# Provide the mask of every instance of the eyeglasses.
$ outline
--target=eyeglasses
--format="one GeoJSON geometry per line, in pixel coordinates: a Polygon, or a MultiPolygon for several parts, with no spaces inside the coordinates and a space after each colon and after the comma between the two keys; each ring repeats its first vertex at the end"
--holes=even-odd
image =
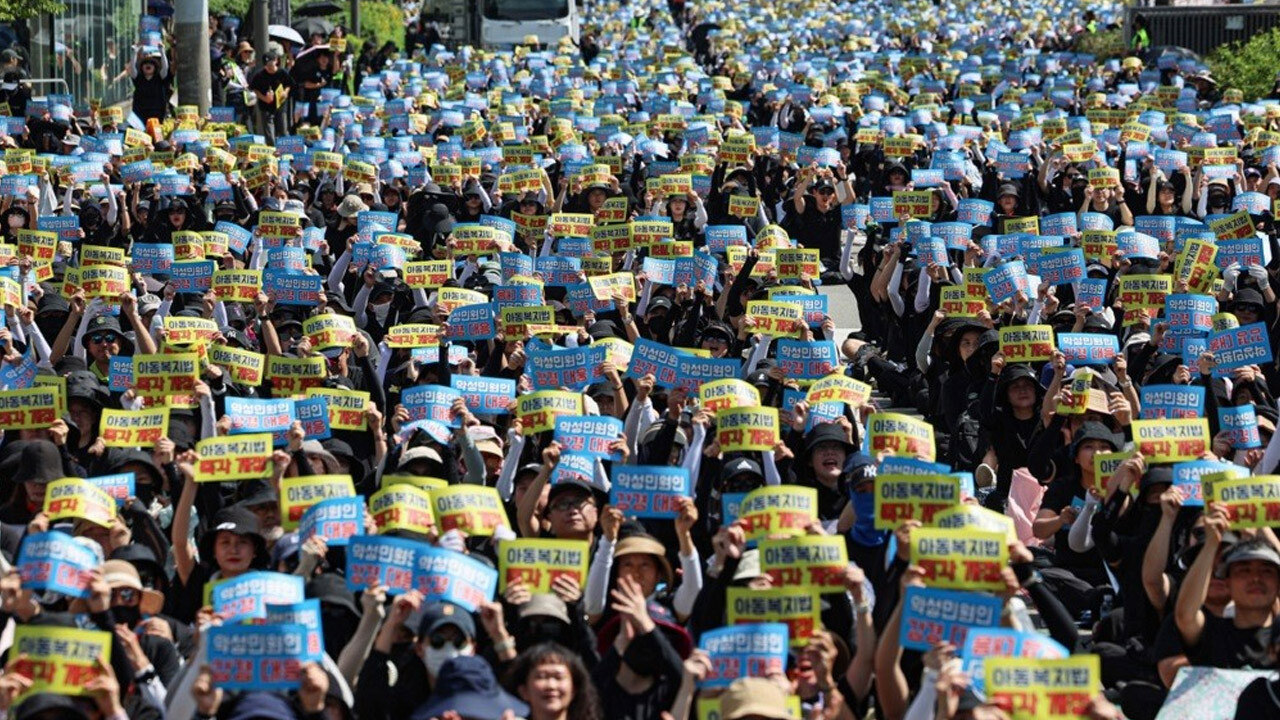
{"type": "Polygon", "coordinates": [[[115,588],[112,590],[113,600],[119,600],[121,603],[130,604],[139,598],[139,591],[133,588],[123,587],[125,588],[115,588]]]}
{"type": "Polygon", "coordinates": [[[580,509],[589,504],[592,499],[588,496],[562,497],[549,504],[549,509],[555,511],[568,511],[576,509],[580,509]]]}
{"type": "Polygon", "coordinates": [[[112,333],[107,333],[105,334],[95,334],[89,337],[89,341],[96,344],[109,344],[118,342],[119,336],[112,333]]]}
{"type": "Polygon", "coordinates": [[[452,644],[456,649],[461,649],[467,644],[467,640],[464,636],[451,640],[442,635],[432,635],[429,641],[432,648],[438,650],[443,648],[448,644],[452,644]]]}

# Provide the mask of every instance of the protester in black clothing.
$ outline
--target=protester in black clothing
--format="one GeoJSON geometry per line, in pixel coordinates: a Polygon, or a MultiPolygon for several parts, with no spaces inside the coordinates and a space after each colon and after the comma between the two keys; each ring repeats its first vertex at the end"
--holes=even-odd
{"type": "Polygon", "coordinates": [[[257,128],[265,137],[268,144],[274,144],[276,136],[289,134],[290,122],[287,112],[289,98],[295,87],[294,79],[280,67],[281,56],[274,52],[267,52],[264,56],[262,66],[249,82],[250,89],[257,95],[257,128]]]}
{"type": "Polygon", "coordinates": [[[150,119],[163,120],[168,114],[172,79],[167,56],[162,52],[144,55],[145,50],[139,47],[130,68],[134,85],[133,112],[144,122],[150,119]]]}

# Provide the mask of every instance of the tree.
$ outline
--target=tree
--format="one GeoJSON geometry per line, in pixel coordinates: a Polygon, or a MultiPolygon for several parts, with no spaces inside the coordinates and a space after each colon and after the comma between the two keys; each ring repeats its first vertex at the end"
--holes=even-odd
{"type": "Polygon", "coordinates": [[[0,6],[0,21],[11,21],[32,18],[43,15],[53,15],[60,14],[65,11],[65,6],[57,0],[5,0],[0,6]]]}

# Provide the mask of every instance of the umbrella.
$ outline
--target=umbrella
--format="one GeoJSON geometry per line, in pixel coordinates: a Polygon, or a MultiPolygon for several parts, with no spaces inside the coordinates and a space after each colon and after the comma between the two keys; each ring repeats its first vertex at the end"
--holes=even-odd
{"type": "Polygon", "coordinates": [[[290,42],[296,45],[301,46],[305,45],[304,39],[298,32],[288,26],[280,25],[269,25],[269,36],[275,39],[290,42]]]}
{"type": "Polygon", "coordinates": [[[344,8],[337,3],[329,0],[319,0],[306,4],[293,10],[294,15],[300,17],[319,17],[331,15],[342,12],[344,8]]]}
{"type": "Polygon", "coordinates": [[[296,21],[292,24],[292,28],[298,32],[304,38],[308,38],[314,35],[320,35],[327,38],[333,29],[333,25],[328,20],[318,17],[305,17],[296,21]]]}
{"type": "Polygon", "coordinates": [[[1189,60],[1200,61],[1201,57],[1196,52],[1184,47],[1169,45],[1155,46],[1143,53],[1143,62],[1149,66],[1154,66],[1160,57],[1166,55],[1171,55],[1180,60],[1189,60]]]}

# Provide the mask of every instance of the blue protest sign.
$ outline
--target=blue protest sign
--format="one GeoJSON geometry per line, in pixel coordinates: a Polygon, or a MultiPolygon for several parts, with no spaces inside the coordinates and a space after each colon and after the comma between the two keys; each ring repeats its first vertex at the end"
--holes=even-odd
{"type": "Polygon", "coordinates": [[[931,231],[933,237],[942,239],[947,250],[955,250],[962,251],[966,250],[972,238],[973,226],[963,222],[943,222],[933,224],[931,231]]]}
{"type": "Polygon", "coordinates": [[[1201,478],[1205,475],[1225,472],[1230,479],[1249,477],[1249,469],[1229,462],[1208,460],[1198,460],[1173,464],[1173,485],[1182,489],[1183,507],[1204,507],[1204,501],[1201,478]]]}
{"type": "Polygon", "coordinates": [[[680,387],[692,393],[697,391],[703,383],[722,379],[739,377],[741,373],[741,364],[739,360],[734,358],[716,358],[700,357],[685,353],[680,353],[677,359],[675,387],[680,387]]]}
{"type": "Polygon", "coordinates": [[[350,539],[347,550],[347,585],[353,591],[360,591],[380,585],[387,585],[389,595],[396,595],[414,589],[413,579],[417,554],[420,549],[431,547],[425,543],[408,539],[384,536],[357,536],[350,539]]]}
{"type": "Polygon", "coordinates": [[[312,505],[304,511],[299,523],[299,535],[303,542],[312,537],[318,535],[325,538],[329,547],[346,547],[351,537],[365,534],[364,520],[365,502],[363,495],[353,497],[331,498],[312,505]]]}
{"type": "Polygon", "coordinates": [[[710,225],[705,228],[706,245],[713,252],[724,252],[726,247],[733,245],[742,246],[749,245],[745,225],[710,225]]]}
{"type": "Polygon", "coordinates": [[[275,445],[284,444],[285,436],[295,419],[294,401],[290,399],[261,399],[234,397],[226,397],[225,402],[225,412],[232,420],[231,434],[244,434],[272,432],[275,445]]]}
{"type": "Polygon", "coordinates": [[[544,304],[542,286],[530,284],[518,284],[514,285],[498,285],[493,287],[493,293],[494,303],[499,313],[503,307],[520,306],[535,306],[544,304]]]}
{"type": "Polygon", "coordinates": [[[1106,278],[1084,278],[1080,282],[1076,295],[1076,302],[1082,304],[1094,312],[1101,312],[1108,282],[1106,278]]]}
{"type": "Polygon", "coordinates": [[[449,326],[447,335],[449,340],[487,340],[495,337],[497,329],[494,310],[492,303],[476,303],[455,308],[450,312],[448,320],[449,326]]]}
{"type": "Polygon", "coordinates": [[[107,493],[114,498],[119,506],[123,506],[129,498],[136,496],[136,473],[132,471],[123,472],[97,476],[87,478],[87,481],[107,493]]]}
{"type": "MultiPolygon", "coordinates": [[[[0,388],[10,390],[27,389],[34,385],[38,367],[34,344],[29,344],[17,363],[0,363],[0,388]]],[[[4,314],[0,311],[0,326],[3,326],[5,319],[4,314]]]]}
{"type": "Polygon", "coordinates": [[[1134,228],[1137,232],[1146,234],[1156,238],[1163,244],[1174,240],[1176,229],[1176,220],[1174,216],[1158,216],[1147,215],[1135,217],[1134,228]]]}
{"type": "Polygon", "coordinates": [[[1082,280],[1085,276],[1085,262],[1083,249],[1077,248],[1067,248],[1041,254],[1038,261],[1038,270],[1042,281],[1054,286],[1068,284],[1082,280]]]}
{"type": "Polygon", "coordinates": [[[191,260],[189,261],[172,261],[170,271],[170,286],[178,293],[203,293],[211,290],[213,274],[215,270],[215,262],[210,260],[191,260]]]}
{"type": "Polygon", "coordinates": [[[135,243],[132,247],[132,262],[134,270],[144,274],[169,273],[174,259],[174,249],[172,244],[159,244],[135,243]]]}
{"type": "Polygon", "coordinates": [[[994,202],[972,198],[966,198],[959,201],[957,211],[957,221],[976,226],[989,226],[991,222],[991,217],[994,210],[994,202]]]}
{"type": "Polygon", "coordinates": [[[109,367],[109,391],[122,393],[128,390],[127,385],[133,383],[133,366],[132,357],[113,356],[110,360],[109,367]]]}
{"type": "Polygon", "coordinates": [[[1108,215],[1096,212],[1085,212],[1079,214],[1079,230],[1083,232],[1086,231],[1110,231],[1114,230],[1114,223],[1108,215]]]}
{"type": "Polygon", "coordinates": [[[1073,236],[1078,233],[1076,213],[1070,212],[1064,212],[1045,216],[1040,219],[1040,232],[1045,235],[1066,236],[1073,236]]]}
{"type": "Polygon", "coordinates": [[[613,468],[610,495],[612,505],[629,517],[673,519],[678,515],[680,498],[692,497],[692,485],[687,469],[683,467],[621,465],[613,468]]]}
{"type": "Polygon", "coordinates": [[[1118,339],[1114,334],[1076,333],[1059,333],[1057,337],[1060,351],[1064,354],[1067,363],[1075,365],[1106,365],[1111,363],[1119,352],[1118,339]]]}
{"type": "Polygon", "coordinates": [[[321,661],[321,653],[308,653],[308,628],[299,624],[273,624],[269,625],[224,625],[212,627],[209,631],[208,665],[211,669],[215,686],[228,690],[279,691],[295,690],[299,687],[303,664],[321,661]]]}
{"type": "Polygon", "coordinates": [[[699,639],[699,648],[706,652],[710,661],[710,669],[698,685],[703,688],[720,688],[727,687],[739,678],[752,677],[765,677],[772,674],[784,672],[789,648],[789,629],[786,623],[750,623],[721,628],[705,632],[699,639]]]}
{"type": "Polygon", "coordinates": [[[1217,311],[1217,299],[1209,295],[1187,294],[1171,294],[1166,297],[1165,308],[1165,317],[1172,332],[1198,334],[1212,330],[1212,317],[1217,311]]]}
{"type": "Polygon", "coordinates": [[[1131,259],[1140,258],[1144,259],[1157,260],[1160,252],[1160,245],[1159,240],[1149,234],[1136,232],[1120,232],[1116,234],[1117,249],[1124,258],[1131,259]]]}
{"type": "Polygon", "coordinates": [[[1220,407],[1218,411],[1220,432],[1226,433],[1233,449],[1248,449],[1262,447],[1256,413],[1252,404],[1233,407],[1220,407]]]}
{"type": "Polygon", "coordinates": [[[574,391],[582,391],[602,377],[601,367],[608,359],[607,347],[600,345],[589,345],[583,347],[554,350],[543,352],[527,351],[526,375],[528,374],[535,390],[567,388],[574,391]]]}
{"type": "Polygon", "coordinates": [[[800,340],[781,339],[776,342],[777,360],[780,368],[786,376],[801,380],[814,380],[825,376],[835,371],[840,365],[839,351],[834,342],[829,340],[804,341],[800,340]]]}
{"type": "Polygon", "coordinates": [[[933,463],[918,458],[902,456],[888,456],[882,461],[877,472],[878,475],[933,475],[950,473],[950,466],[943,463],[933,463]]]}
{"type": "Polygon", "coordinates": [[[437,385],[423,385],[404,389],[401,394],[401,404],[408,410],[411,420],[433,420],[451,428],[457,428],[460,421],[452,413],[452,403],[462,398],[461,394],[449,387],[437,385]]]}
{"type": "Polygon", "coordinates": [[[513,379],[453,374],[450,379],[453,389],[460,393],[471,412],[481,416],[502,415],[510,413],[515,400],[516,388],[516,381],[513,379]]]}
{"type": "Polygon", "coordinates": [[[267,604],[292,604],[305,600],[304,581],[301,576],[265,571],[254,571],[217,583],[211,592],[211,603],[216,614],[227,624],[250,619],[266,619],[267,604]]]}
{"type": "Polygon", "coordinates": [[[228,239],[228,246],[231,251],[238,254],[243,255],[246,251],[249,244],[252,239],[252,232],[249,230],[229,221],[220,221],[215,224],[214,229],[216,232],[220,232],[226,235],[228,239]]]}
{"type": "Polygon", "coordinates": [[[42,215],[37,218],[37,228],[42,231],[52,231],[57,232],[59,241],[65,241],[75,243],[80,242],[80,219],[78,215],[42,215]]]}
{"type": "Polygon", "coordinates": [[[483,604],[493,599],[498,583],[498,571],[492,567],[459,552],[418,543],[414,565],[414,588],[423,594],[425,602],[448,602],[459,606],[469,613],[477,613],[483,604]]]}
{"type": "Polygon", "coordinates": [[[581,260],[576,257],[542,256],[535,259],[535,272],[541,275],[546,286],[565,286],[578,283],[580,279],[581,267],[581,260]]]}
{"type": "Polygon", "coordinates": [[[270,268],[263,271],[263,291],[279,305],[308,306],[317,306],[323,296],[323,279],[320,275],[295,274],[286,269],[270,268]]]}
{"type": "Polygon", "coordinates": [[[1170,418],[1175,419],[1198,417],[1204,415],[1205,397],[1205,388],[1201,386],[1177,385],[1147,385],[1141,389],[1141,420],[1170,418]]]}
{"type": "Polygon", "coordinates": [[[610,446],[619,440],[623,430],[622,420],[613,417],[585,415],[579,416],[562,415],[555,417],[554,438],[565,451],[617,462],[622,459],[621,452],[612,450],[610,446]]]}
{"type": "Polygon", "coordinates": [[[829,296],[822,294],[785,294],[779,293],[771,296],[771,300],[779,302],[793,303],[802,306],[806,323],[811,327],[819,327],[829,313],[829,296]]]}
{"type": "Polygon", "coordinates": [[[906,590],[903,600],[900,636],[900,645],[906,649],[926,651],[939,643],[949,643],[958,647],[963,647],[969,629],[997,627],[1004,606],[1001,598],[972,592],[910,586],[906,590]]]}
{"type": "Polygon", "coordinates": [[[331,429],[329,423],[329,405],[327,397],[322,395],[294,401],[295,419],[302,424],[303,430],[306,438],[320,440],[331,438],[331,429]]]}
{"type": "Polygon", "coordinates": [[[1267,329],[1265,323],[1260,322],[1210,333],[1208,340],[1208,351],[1213,353],[1217,362],[1214,375],[1225,377],[1233,369],[1250,365],[1268,365],[1272,360],[1272,353],[1267,329]]]}
{"type": "Polygon", "coordinates": [[[56,530],[30,535],[23,539],[16,565],[24,589],[50,591],[77,598],[90,596],[89,586],[93,571],[98,568],[99,562],[95,553],[68,534],[56,530]]]}
{"type": "Polygon", "coordinates": [[[318,655],[325,652],[323,637],[323,621],[320,598],[316,597],[292,604],[267,604],[266,625],[301,625],[307,629],[306,653],[318,655]]]}
{"type": "Polygon", "coordinates": [[[1025,267],[1022,261],[1018,260],[1005,263],[999,267],[991,269],[984,275],[983,280],[987,288],[990,298],[997,304],[1005,300],[1014,298],[1019,291],[1026,293],[1028,281],[1025,267]]]}

